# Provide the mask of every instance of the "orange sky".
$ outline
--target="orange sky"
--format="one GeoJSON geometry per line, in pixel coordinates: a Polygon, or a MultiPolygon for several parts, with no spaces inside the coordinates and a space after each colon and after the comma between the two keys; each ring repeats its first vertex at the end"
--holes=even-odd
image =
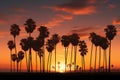
{"type": "MultiPolygon", "coordinates": [[[[20,34],[17,38],[17,51],[21,50],[20,46],[19,45],[21,39],[24,38],[28,37],[28,35],[25,31],[24,29],[24,25],[23,25],[28,18],[32,18],[36,23],[37,27],[33,34],[31,35],[35,37],[39,35],[38,34],[37,28],[39,28],[40,25],[45,25],[49,28],[50,34],[50,36],[55,33],[57,33],[61,36],[65,34],[70,34],[75,32],[79,34],[80,38],[80,40],[85,40],[87,44],[88,48],[88,52],[86,56],[85,57],[86,64],[86,68],[89,68],[89,62],[91,43],[88,38],[90,32],[95,32],[100,35],[105,36],[104,29],[108,24],[112,24],[117,25],[115,24],[120,24],[120,4],[119,6],[120,1],[118,0],[59,0],[55,1],[45,0],[41,2],[42,1],[30,1],[28,2],[27,0],[17,1],[13,1],[7,0],[5,1],[0,1],[0,46],[0,71],[8,71],[10,66],[9,62],[10,62],[9,50],[7,44],[8,41],[13,39],[13,37],[9,34],[10,32],[9,30],[11,25],[15,23],[19,25],[21,30],[20,34]]],[[[117,27],[118,33],[117,35],[112,42],[112,57],[111,64],[114,64],[114,67],[118,68],[120,67],[120,63],[119,56],[120,56],[119,51],[120,46],[119,44],[120,42],[119,27],[117,27]]],[[[64,47],[63,47],[60,42],[57,46],[57,61],[60,61],[63,66],[64,62],[64,47]]],[[[77,63],[80,67],[81,65],[81,60],[79,52],[77,54],[77,63]]],[[[23,61],[23,68],[21,69],[24,69],[26,65],[25,62],[25,58],[23,61]]],[[[34,67],[35,69],[35,58],[33,55],[33,59],[34,67]]],[[[47,59],[48,53],[46,50],[46,61],[47,59]]],[[[69,52],[70,52],[71,46],[70,44],[69,48],[69,52]]],[[[54,65],[54,61],[52,61],[52,65],[54,65]]],[[[54,57],[54,50],[53,52],[53,59],[54,57]]],[[[68,59],[69,57],[71,55],[68,55],[68,59]]],[[[35,54],[34,52],[33,50],[33,54],[35,54]]],[[[93,55],[93,59],[94,61],[94,57],[93,55]]],[[[108,55],[108,50],[107,53],[108,55]]],[[[69,58],[68,61],[69,63],[69,58]]],[[[93,63],[92,66],[94,65],[93,63]]]]}

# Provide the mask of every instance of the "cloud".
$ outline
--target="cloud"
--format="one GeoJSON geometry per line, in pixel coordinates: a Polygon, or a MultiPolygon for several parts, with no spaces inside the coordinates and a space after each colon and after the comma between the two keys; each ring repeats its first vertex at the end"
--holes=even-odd
{"type": "Polygon", "coordinates": [[[50,7],[50,6],[46,8],[50,8],[56,11],[61,11],[72,14],[77,15],[86,15],[96,13],[96,6],[94,5],[96,1],[97,0],[72,0],[71,2],[65,3],[63,4],[50,7]]]}
{"type": "Polygon", "coordinates": [[[93,27],[87,27],[81,28],[73,27],[75,28],[68,33],[70,34],[77,33],[80,37],[81,38],[88,38],[90,33],[92,32],[96,32],[101,29],[99,28],[101,27],[95,27],[97,26],[93,27]]]}
{"type": "Polygon", "coordinates": [[[56,14],[51,21],[47,22],[46,26],[50,27],[54,27],[59,26],[62,22],[70,20],[74,19],[73,18],[73,16],[69,15],[57,14],[56,14]]]}
{"type": "Polygon", "coordinates": [[[120,17],[118,18],[114,18],[113,23],[115,25],[120,25],[120,17]]]}
{"type": "Polygon", "coordinates": [[[108,7],[112,9],[116,8],[116,5],[114,4],[108,4],[108,7]]]}

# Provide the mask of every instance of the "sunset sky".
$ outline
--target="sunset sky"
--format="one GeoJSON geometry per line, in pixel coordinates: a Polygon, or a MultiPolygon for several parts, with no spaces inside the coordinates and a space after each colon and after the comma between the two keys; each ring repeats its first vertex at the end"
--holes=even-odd
{"type": "MultiPolygon", "coordinates": [[[[10,52],[8,48],[7,43],[8,41],[13,39],[13,36],[10,35],[10,26],[13,24],[17,24],[19,25],[21,30],[20,35],[16,37],[17,41],[17,51],[20,51],[21,49],[19,44],[21,39],[24,38],[28,37],[28,35],[25,31],[24,26],[25,21],[29,18],[31,18],[35,21],[37,26],[36,30],[32,33],[32,36],[35,38],[39,33],[37,30],[40,26],[40,25],[44,25],[49,28],[50,34],[50,36],[55,33],[59,34],[61,36],[66,34],[67,35],[74,33],[78,33],[80,37],[80,40],[85,40],[87,44],[88,48],[88,52],[86,56],[85,55],[86,63],[86,68],[89,68],[89,61],[90,53],[91,43],[88,38],[90,32],[95,32],[101,36],[105,36],[104,28],[109,24],[118,25],[120,24],[120,0],[1,0],[0,3],[0,71],[9,71],[10,67],[10,52]]],[[[116,26],[118,31],[117,35],[112,42],[112,57],[111,64],[113,64],[115,68],[120,68],[120,50],[119,52],[120,46],[120,38],[119,29],[120,27],[116,26]]],[[[57,62],[60,61],[61,63],[61,67],[64,63],[64,47],[63,47],[60,42],[57,46],[57,62]]],[[[81,65],[81,59],[79,51],[77,54],[77,63],[80,67],[81,65]]],[[[25,69],[25,58],[23,61],[23,68],[21,69],[25,69]]],[[[34,66],[35,68],[35,60],[33,55],[33,60],[34,66]]],[[[48,53],[46,50],[46,62],[48,53]]],[[[69,48],[69,52],[70,52],[71,46],[70,44],[69,48]]],[[[53,52],[53,60],[54,58],[54,50],[53,52]]],[[[52,65],[54,65],[54,61],[52,61],[52,65]]],[[[107,56],[108,54],[108,49],[107,51],[107,56]]],[[[35,54],[33,50],[33,54],[35,54]]],[[[69,58],[68,61],[69,63],[69,58]]]]}

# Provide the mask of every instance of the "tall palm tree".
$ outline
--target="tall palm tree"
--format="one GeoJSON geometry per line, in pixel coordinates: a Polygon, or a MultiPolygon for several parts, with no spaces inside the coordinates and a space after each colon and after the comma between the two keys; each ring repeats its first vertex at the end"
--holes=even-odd
{"type": "Polygon", "coordinates": [[[38,46],[39,50],[38,51],[38,55],[40,59],[40,73],[42,70],[41,71],[42,68],[41,60],[43,59],[43,55],[44,53],[42,48],[44,45],[45,40],[41,37],[39,35],[36,39],[37,43],[36,45],[38,46]]]}
{"type": "Polygon", "coordinates": [[[36,50],[36,73],[37,71],[37,56],[40,49],[43,45],[42,41],[43,42],[44,41],[39,40],[39,38],[35,39],[37,40],[33,40],[32,47],[35,52],[36,50]]]}
{"type": "Polygon", "coordinates": [[[52,39],[48,39],[46,43],[46,48],[49,53],[48,57],[47,66],[47,71],[51,72],[49,71],[51,71],[51,62],[52,56],[52,52],[54,49],[54,43],[52,39]],[[48,70],[48,66],[49,66],[49,70],[48,70]]]}
{"type": "MultiPolygon", "coordinates": [[[[36,24],[34,20],[30,18],[31,19],[27,19],[24,25],[25,25],[25,29],[26,31],[29,35],[29,37],[31,37],[31,33],[35,30],[36,26],[36,24]]],[[[28,71],[31,72],[32,70],[32,57],[31,46],[29,49],[29,60],[28,71]],[[31,63],[31,67],[30,65],[31,63]]],[[[31,40],[30,43],[31,45],[31,40]]]]}
{"type": "Polygon", "coordinates": [[[17,61],[17,55],[16,54],[12,54],[11,57],[11,58],[14,63],[14,72],[15,70],[15,61],[17,61]]]}
{"type": "Polygon", "coordinates": [[[80,37],[79,36],[78,34],[74,33],[71,35],[70,36],[70,41],[72,45],[73,47],[74,45],[74,70],[76,70],[76,62],[77,50],[77,46],[79,42],[80,37]]]}
{"type": "Polygon", "coordinates": [[[13,41],[11,40],[9,40],[7,44],[9,49],[10,49],[10,70],[12,73],[12,58],[11,57],[12,53],[12,49],[15,48],[15,45],[13,41]]]}
{"type": "Polygon", "coordinates": [[[57,34],[53,34],[52,37],[53,43],[54,41],[55,53],[55,73],[56,71],[56,45],[59,43],[60,39],[59,35],[57,34]]]}
{"type": "Polygon", "coordinates": [[[89,40],[90,40],[92,44],[91,48],[90,61],[90,72],[91,70],[92,62],[92,58],[93,54],[92,56],[93,48],[94,38],[96,35],[96,33],[92,32],[91,34],[90,32],[89,40]]]}
{"type": "MultiPolygon", "coordinates": [[[[12,26],[11,24],[10,33],[14,38],[15,50],[15,54],[17,54],[16,41],[16,35],[17,37],[20,33],[20,30],[19,25],[15,24],[13,24],[12,26]]],[[[18,65],[17,67],[17,72],[18,70],[18,65]]]]}
{"type": "Polygon", "coordinates": [[[85,56],[88,51],[87,46],[85,42],[86,41],[80,41],[79,44],[80,49],[79,50],[81,54],[80,54],[82,57],[82,71],[85,71],[85,63],[84,54],[85,56]]]}
{"type": "MultiPolygon", "coordinates": [[[[49,32],[47,27],[45,26],[40,26],[40,28],[38,28],[38,30],[40,33],[39,32],[39,37],[43,39],[45,43],[45,38],[49,37],[49,32]]],[[[43,73],[45,69],[45,55],[44,44],[43,46],[43,73]]]]}
{"type": "Polygon", "coordinates": [[[108,25],[107,28],[104,29],[106,36],[106,37],[109,41],[110,42],[109,51],[109,73],[111,69],[110,70],[111,66],[110,68],[111,62],[111,41],[113,40],[117,33],[117,31],[114,25],[108,25]]]}
{"type": "Polygon", "coordinates": [[[25,37],[24,39],[21,39],[20,43],[22,50],[26,51],[25,52],[26,64],[27,72],[28,70],[28,63],[26,50],[27,52],[29,48],[28,41],[25,37]]]}
{"type": "MultiPolygon", "coordinates": [[[[106,50],[109,47],[109,43],[108,40],[105,38],[104,37],[101,37],[101,42],[100,42],[100,45],[104,52],[103,54],[104,54],[103,61],[105,60],[106,71],[107,71],[107,56],[106,56],[106,50]]],[[[103,70],[104,70],[104,65],[103,65],[103,70]]],[[[104,64],[104,63],[103,64],[104,64]]]]}
{"type": "Polygon", "coordinates": [[[42,68],[42,61],[43,53],[43,49],[39,49],[38,54],[40,61],[40,73],[42,70],[41,71],[42,68]]]}
{"type": "Polygon", "coordinates": [[[18,59],[17,57],[18,61],[17,59],[18,65],[20,61],[20,71],[21,73],[21,68],[23,57],[24,59],[24,52],[23,51],[19,51],[18,54],[18,59]]]}
{"type": "Polygon", "coordinates": [[[67,60],[68,51],[68,47],[70,43],[70,36],[64,35],[63,35],[61,40],[62,44],[65,48],[65,72],[66,72],[67,60]]]}

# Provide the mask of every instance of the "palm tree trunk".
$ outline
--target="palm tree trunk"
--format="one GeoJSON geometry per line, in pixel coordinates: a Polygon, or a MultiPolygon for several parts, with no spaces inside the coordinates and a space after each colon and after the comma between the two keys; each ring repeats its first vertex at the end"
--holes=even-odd
{"type": "Polygon", "coordinates": [[[96,46],[95,55],[95,59],[94,68],[94,72],[96,72],[96,66],[97,54],[97,48],[96,46]]]}
{"type": "Polygon", "coordinates": [[[65,48],[65,73],[66,71],[66,46],[65,48]]]}
{"type": "Polygon", "coordinates": [[[82,65],[81,69],[83,73],[83,56],[81,56],[81,61],[82,65]]]}
{"type": "Polygon", "coordinates": [[[105,67],[107,73],[107,59],[106,54],[106,50],[104,50],[104,54],[105,62],[105,67]]]}
{"type": "Polygon", "coordinates": [[[25,52],[26,64],[27,72],[28,70],[28,66],[27,55],[26,50],[25,52]]]}
{"type": "Polygon", "coordinates": [[[75,52],[74,59],[74,71],[76,71],[76,56],[77,50],[77,46],[74,46],[74,54],[75,52]]]}
{"type": "Polygon", "coordinates": [[[50,52],[49,52],[47,64],[47,72],[49,72],[49,66],[50,56],[50,52]]]}
{"type": "Polygon", "coordinates": [[[83,55],[83,59],[84,69],[84,73],[85,71],[85,59],[83,55]]]}
{"type": "Polygon", "coordinates": [[[50,63],[49,68],[49,72],[51,72],[51,65],[52,55],[52,51],[50,54],[50,63]]]}
{"type": "Polygon", "coordinates": [[[55,73],[56,71],[56,44],[55,46],[55,73]]]}
{"type": "MultiPolygon", "coordinates": [[[[67,64],[68,52],[68,47],[66,47],[66,68],[67,68],[67,64]]],[[[66,70],[67,70],[68,69],[66,69],[66,70]]]]}
{"type": "Polygon", "coordinates": [[[20,61],[20,71],[21,73],[21,69],[22,61],[20,61]]]}
{"type": "Polygon", "coordinates": [[[10,70],[12,73],[12,60],[11,56],[12,54],[12,50],[10,50],[10,70]]]}
{"type": "Polygon", "coordinates": [[[105,57],[104,53],[104,49],[103,52],[103,73],[104,71],[104,64],[105,60],[104,55],[105,57]]]}
{"type": "Polygon", "coordinates": [[[91,72],[91,68],[92,60],[92,56],[93,46],[93,42],[91,48],[90,60],[90,70],[91,72]]]}
{"type": "Polygon", "coordinates": [[[42,70],[41,66],[42,68],[41,61],[41,54],[40,57],[40,72],[42,71],[41,68],[42,70]]]}
{"type": "Polygon", "coordinates": [[[111,70],[111,66],[110,68],[111,62],[111,39],[110,41],[109,52],[109,73],[111,70]]]}
{"type": "Polygon", "coordinates": [[[45,70],[45,50],[43,45],[43,73],[45,70]]]}
{"type": "MultiPolygon", "coordinates": [[[[16,38],[14,36],[14,40],[15,48],[15,53],[17,56],[17,52],[16,43],[16,38]]],[[[17,73],[18,71],[18,64],[17,66],[17,73]]],[[[17,62],[16,63],[17,65],[17,62]]]]}
{"type": "Polygon", "coordinates": [[[36,54],[36,73],[37,71],[37,65],[38,67],[37,62],[37,51],[36,54]]]}
{"type": "Polygon", "coordinates": [[[72,61],[72,57],[73,47],[72,45],[71,51],[71,55],[70,66],[70,71],[71,73],[72,61]]]}
{"type": "Polygon", "coordinates": [[[100,73],[100,69],[101,57],[101,47],[99,47],[99,71],[100,73]]]}

